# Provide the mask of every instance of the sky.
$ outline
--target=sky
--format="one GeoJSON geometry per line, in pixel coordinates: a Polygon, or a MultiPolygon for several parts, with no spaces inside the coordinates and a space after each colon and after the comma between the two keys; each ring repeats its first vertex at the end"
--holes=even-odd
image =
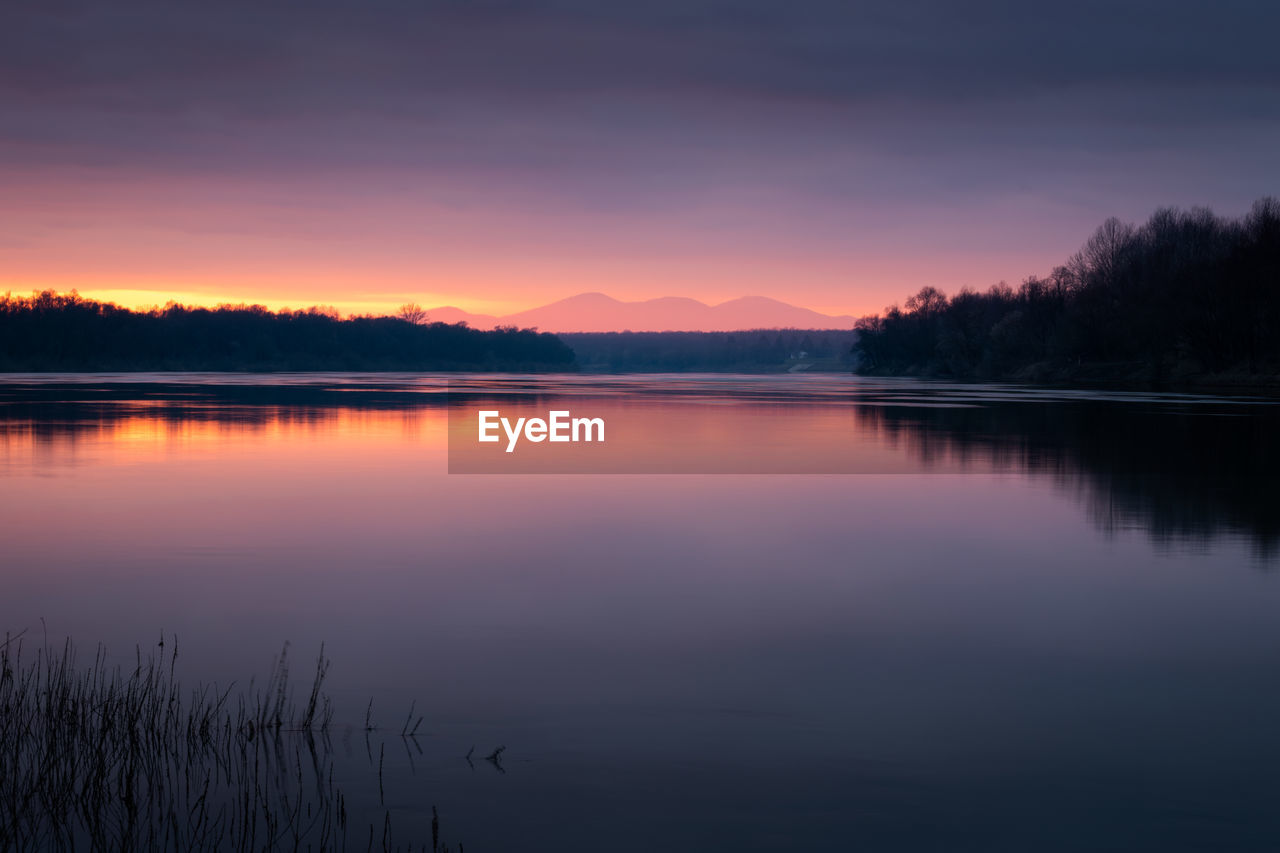
{"type": "Polygon", "coordinates": [[[1263,2],[1026,2],[693,0],[507,2],[348,0],[9,1],[0,5],[0,290],[68,289],[130,305],[233,302],[383,312],[409,301],[505,314],[590,290],[629,300],[683,295],[711,303],[760,294],[829,313],[870,314],[928,284],[949,292],[1043,274],[1068,257],[1107,216],[1142,221],[1157,207],[1206,205],[1223,214],[1242,215],[1257,197],[1280,194],[1280,6],[1263,2]]]}

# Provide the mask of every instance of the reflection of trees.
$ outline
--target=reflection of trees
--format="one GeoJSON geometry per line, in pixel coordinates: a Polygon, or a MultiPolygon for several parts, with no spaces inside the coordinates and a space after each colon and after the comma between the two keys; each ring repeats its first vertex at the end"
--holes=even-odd
{"type": "Polygon", "coordinates": [[[1280,418],[1251,408],[1248,415],[1226,404],[1185,406],[1077,401],[1045,403],[1017,402],[958,408],[860,406],[855,410],[859,427],[876,431],[884,441],[902,447],[925,465],[955,462],[1045,477],[1077,495],[1094,523],[1105,531],[1140,527],[1158,543],[1207,543],[1219,536],[1247,536],[1259,557],[1280,554],[1280,498],[1274,492],[1280,480],[1280,418]]]}
{"type": "Polygon", "coordinates": [[[331,427],[346,413],[357,409],[366,412],[409,411],[422,407],[428,398],[418,393],[406,393],[403,385],[369,383],[356,389],[338,384],[316,383],[296,386],[103,383],[89,386],[23,385],[15,383],[0,389],[0,448],[22,444],[50,447],[60,443],[74,445],[82,440],[143,426],[179,436],[198,428],[228,434],[264,432],[269,429],[312,430],[331,427]]]}
{"type": "MultiPolygon", "coordinates": [[[[910,385],[910,395],[942,393],[922,407],[894,397],[901,386],[864,385],[852,408],[858,427],[887,446],[901,448],[927,470],[981,469],[1024,473],[1050,481],[1076,495],[1094,523],[1105,531],[1139,527],[1159,543],[1205,543],[1223,536],[1246,536],[1261,557],[1280,556],[1280,499],[1273,486],[1280,481],[1280,406],[1247,406],[1228,403],[1179,403],[1153,398],[1125,402],[1035,397],[1022,401],[994,400],[985,392],[956,392],[957,386],[910,385]]],[[[446,404],[445,397],[390,380],[360,384],[238,385],[159,383],[78,386],[73,390],[52,385],[0,386],[0,445],[72,443],[146,422],[179,434],[197,424],[228,433],[277,429],[327,429],[352,413],[402,412],[411,419],[426,406],[446,404]]],[[[539,400],[523,386],[509,389],[512,399],[539,400]]],[[[664,393],[682,395],[706,392],[691,388],[668,388],[664,393]]],[[[452,405],[469,396],[451,392],[452,405]]],[[[485,391],[484,399],[500,399],[494,391],[485,391]]]]}
{"type": "Polygon", "coordinates": [[[166,431],[176,436],[189,432],[194,427],[210,427],[222,433],[262,432],[273,427],[312,429],[331,424],[339,418],[337,408],[278,406],[239,406],[205,407],[183,403],[147,404],[102,402],[87,404],[44,404],[36,411],[23,411],[31,407],[11,408],[0,421],[0,447],[20,443],[28,443],[40,446],[53,446],[61,443],[74,445],[82,439],[118,432],[132,425],[141,425],[166,431]]]}

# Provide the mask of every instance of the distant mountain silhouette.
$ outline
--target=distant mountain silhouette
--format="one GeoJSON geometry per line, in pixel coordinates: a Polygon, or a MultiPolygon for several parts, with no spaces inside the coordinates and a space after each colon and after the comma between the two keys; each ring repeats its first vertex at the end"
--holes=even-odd
{"type": "Polygon", "coordinates": [[[473,314],[454,307],[440,307],[427,311],[431,321],[448,323],[467,322],[472,328],[489,329],[498,326],[537,327],[540,331],[560,332],[659,331],[731,331],[762,328],[852,329],[854,318],[846,315],[831,316],[764,297],[753,296],[743,297],[712,306],[691,298],[665,297],[633,302],[620,301],[601,293],[584,293],[543,306],[503,316],[473,314]]]}

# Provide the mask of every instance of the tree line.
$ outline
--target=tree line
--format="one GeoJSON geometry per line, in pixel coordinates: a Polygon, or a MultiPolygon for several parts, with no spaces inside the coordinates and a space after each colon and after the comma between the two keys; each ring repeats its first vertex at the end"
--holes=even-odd
{"type": "Polygon", "coordinates": [[[1280,376],[1280,200],[1264,197],[1241,219],[1221,218],[1206,208],[1158,210],[1140,227],[1109,218],[1068,261],[1043,278],[1031,276],[1015,288],[1001,282],[982,293],[966,288],[950,297],[927,286],[904,303],[858,321],[855,351],[859,372],[874,374],[919,374],[977,378],[1038,380],[1115,379],[1155,381],[1280,376]]]}
{"type": "Polygon", "coordinates": [[[617,372],[668,372],[713,371],[767,372],[783,371],[799,365],[813,369],[850,370],[854,364],[851,349],[857,334],[850,330],[757,329],[732,332],[641,332],[563,333],[559,335],[576,353],[578,363],[583,369],[617,372]]]}
{"type": "Polygon", "coordinates": [[[260,305],[221,306],[211,309],[171,303],[160,309],[137,311],[67,293],[44,291],[28,296],[0,295],[0,371],[92,370],[195,370],[206,371],[315,370],[541,370],[571,368],[574,353],[553,334],[510,328],[487,331],[405,317],[363,316],[340,318],[335,310],[318,308],[272,311],[260,305]]]}

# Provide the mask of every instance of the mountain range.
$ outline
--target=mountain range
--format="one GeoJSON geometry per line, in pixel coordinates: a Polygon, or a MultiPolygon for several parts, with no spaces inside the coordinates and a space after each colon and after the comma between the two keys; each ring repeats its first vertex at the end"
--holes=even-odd
{"type": "Polygon", "coordinates": [[[427,312],[430,321],[449,323],[465,322],[474,329],[491,329],[497,326],[535,327],[544,332],[669,331],[729,331],[764,328],[851,329],[855,319],[847,315],[828,315],[765,297],[748,296],[713,305],[682,297],[664,297],[640,301],[621,301],[601,293],[584,293],[520,312],[501,316],[470,313],[451,306],[438,307],[427,312]]]}

